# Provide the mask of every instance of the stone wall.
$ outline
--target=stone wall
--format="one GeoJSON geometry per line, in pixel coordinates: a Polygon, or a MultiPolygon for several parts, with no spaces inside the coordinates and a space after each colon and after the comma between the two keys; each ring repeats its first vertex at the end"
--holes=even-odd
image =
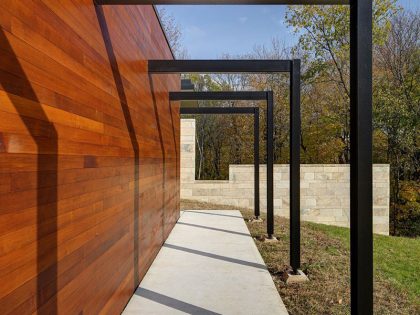
{"type": "MultiPolygon", "coordinates": [[[[254,169],[253,165],[229,165],[229,180],[195,180],[195,119],[181,119],[181,198],[242,207],[253,208],[254,202],[254,186],[253,175],[254,169]]],[[[301,216],[302,220],[339,226],[349,226],[350,182],[350,165],[327,164],[319,165],[310,165],[306,164],[301,166],[301,216]]],[[[374,216],[374,233],[389,234],[389,165],[373,165],[373,176],[374,216]]],[[[274,210],[276,214],[287,217],[289,216],[289,165],[274,165],[274,210]]],[[[260,165],[260,181],[261,211],[266,211],[266,165],[260,165]]]]}

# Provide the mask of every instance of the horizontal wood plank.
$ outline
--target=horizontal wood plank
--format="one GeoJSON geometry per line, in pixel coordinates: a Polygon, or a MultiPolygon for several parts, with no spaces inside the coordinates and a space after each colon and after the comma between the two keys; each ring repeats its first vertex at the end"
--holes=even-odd
{"type": "Polygon", "coordinates": [[[179,216],[179,103],[169,101],[169,91],[179,91],[180,81],[177,75],[148,75],[147,59],[173,59],[167,42],[152,6],[133,7],[119,6],[95,9],[92,0],[45,0],[23,1],[4,0],[0,2],[0,279],[0,314],[100,314],[113,314],[121,312],[135,288],[146,272],[179,216]]]}

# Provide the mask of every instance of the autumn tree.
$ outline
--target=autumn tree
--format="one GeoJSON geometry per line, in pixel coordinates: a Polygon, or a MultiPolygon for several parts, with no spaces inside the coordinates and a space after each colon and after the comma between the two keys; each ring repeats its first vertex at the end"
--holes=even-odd
{"type": "MultiPolygon", "coordinates": [[[[375,48],[374,80],[374,123],[378,140],[384,139],[384,148],[380,154],[391,166],[391,205],[393,234],[397,233],[397,226],[399,222],[404,223],[408,217],[411,225],[417,224],[420,228],[420,207],[419,203],[420,195],[419,173],[420,159],[420,51],[419,43],[420,37],[420,20],[419,13],[401,12],[392,19],[390,31],[383,44],[375,48]]],[[[411,227],[403,227],[407,230],[411,227]]]]}
{"type": "MultiPolygon", "coordinates": [[[[294,50],[299,52],[303,61],[307,66],[303,84],[312,84],[311,89],[318,89],[322,87],[327,87],[329,101],[324,107],[328,110],[329,120],[337,123],[333,128],[338,128],[336,137],[341,143],[338,159],[340,163],[348,163],[350,159],[350,133],[349,110],[350,88],[349,80],[350,66],[349,57],[350,45],[349,6],[289,6],[286,16],[286,21],[295,31],[299,36],[298,46],[294,50]]],[[[395,13],[397,9],[395,4],[396,0],[373,0],[373,35],[374,45],[380,45],[386,37],[390,27],[389,19],[395,13]]],[[[304,99],[302,105],[304,110],[308,107],[316,106],[315,99],[304,99]]]]}
{"type": "MultiPolygon", "coordinates": [[[[275,104],[273,113],[274,117],[274,158],[274,163],[288,163],[289,159],[289,106],[289,78],[288,74],[280,73],[269,73],[267,74],[250,74],[246,75],[250,89],[257,90],[266,90],[273,91],[274,103],[275,104]]],[[[245,55],[244,57],[248,59],[254,59],[281,60],[290,58],[290,49],[286,48],[285,44],[277,39],[272,39],[270,46],[256,46],[251,53],[245,55]]],[[[260,111],[262,120],[260,124],[263,128],[264,142],[266,137],[265,133],[266,129],[266,104],[263,104],[260,111]]],[[[265,141],[260,147],[265,148],[265,141]]],[[[265,155],[263,161],[266,162],[265,155]]]]}

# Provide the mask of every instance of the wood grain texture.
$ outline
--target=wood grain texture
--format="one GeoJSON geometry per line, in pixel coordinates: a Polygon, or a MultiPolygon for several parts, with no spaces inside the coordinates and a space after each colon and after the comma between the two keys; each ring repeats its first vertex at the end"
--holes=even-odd
{"type": "Polygon", "coordinates": [[[173,58],[152,6],[117,6],[95,7],[92,0],[31,0],[25,1],[1,0],[0,6],[0,314],[120,314],[179,217],[179,104],[169,102],[168,92],[179,90],[179,75],[148,75],[147,60],[173,58]]]}

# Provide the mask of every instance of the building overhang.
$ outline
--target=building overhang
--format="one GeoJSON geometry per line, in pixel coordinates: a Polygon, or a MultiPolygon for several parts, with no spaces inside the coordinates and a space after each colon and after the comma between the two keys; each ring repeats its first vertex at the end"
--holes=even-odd
{"type": "Polygon", "coordinates": [[[99,5],[168,5],[236,5],[346,5],[350,4],[350,0],[95,0],[95,3],[99,5]]]}

